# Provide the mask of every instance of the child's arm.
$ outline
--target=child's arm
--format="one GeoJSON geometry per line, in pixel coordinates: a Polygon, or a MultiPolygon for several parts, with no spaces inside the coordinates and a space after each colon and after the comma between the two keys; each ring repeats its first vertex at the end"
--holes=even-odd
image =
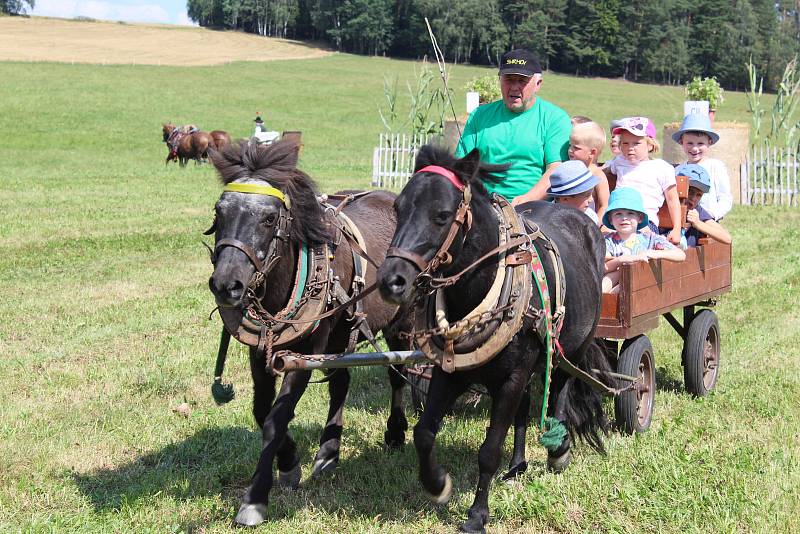
{"type": "Polygon", "coordinates": [[[598,217],[598,220],[602,222],[603,216],[607,208],[609,199],[609,184],[605,173],[595,166],[593,173],[598,179],[598,183],[595,187],[593,193],[595,204],[595,211],[598,217]]]}
{"type": "Polygon", "coordinates": [[[669,261],[678,262],[684,261],[686,256],[684,251],[678,247],[674,248],[661,250],[648,250],[645,254],[650,259],[661,259],[669,261]]]}
{"type": "Polygon", "coordinates": [[[700,221],[698,210],[694,209],[687,212],[687,221],[700,232],[724,244],[729,244],[732,242],[732,238],[728,231],[723,228],[720,224],[712,219],[705,221],[700,221]]]}
{"type": "Polygon", "coordinates": [[[630,254],[614,257],[607,256],[605,267],[605,273],[612,272],[618,270],[621,265],[630,263],[643,262],[648,262],[648,254],[644,254],[630,255],[630,254]]]}
{"type": "Polygon", "coordinates": [[[677,245],[680,243],[681,237],[681,208],[676,185],[673,185],[664,190],[664,193],[669,214],[673,224],[673,228],[668,235],[668,239],[672,244],[677,245]]]}

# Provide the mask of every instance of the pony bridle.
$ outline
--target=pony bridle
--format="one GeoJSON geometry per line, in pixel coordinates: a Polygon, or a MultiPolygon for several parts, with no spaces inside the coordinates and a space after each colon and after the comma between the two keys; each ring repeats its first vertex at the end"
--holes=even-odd
{"type": "MultiPolygon", "coordinates": [[[[279,199],[281,203],[278,218],[275,224],[275,233],[270,242],[264,261],[259,259],[256,251],[244,242],[234,238],[226,238],[217,240],[211,256],[212,264],[216,264],[219,253],[223,248],[228,247],[236,248],[246,255],[256,270],[248,285],[253,289],[263,283],[267,275],[280,258],[277,245],[279,241],[287,241],[289,237],[289,227],[291,219],[290,213],[291,203],[288,197],[283,192],[269,184],[235,183],[226,184],[222,192],[233,192],[269,196],[279,199]]],[[[216,218],[214,224],[204,234],[209,235],[216,232],[216,218]]]]}
{"type": "Polygon", "coordinates": [[[418,170],[415,175],[425,172],[436,174],[447,178],[449,182],[463,193],[462,198],[448,232],[443,242],[430,261],[426,261],[422,256],[416,253],[396,247],[389,248],[385,258],[396,257],[409,261],[419,268],[420,272],[414,282],[418,286],[424,280],[430,278],[434,272],[441,267],[449,265],[453,260],[449,250],[460,229],[464,229],[462,240],[466,239],[466,235],[472,225],[472,215],[470,206],[471,200],[471,193],[470,184],[462,182],[451,170],[435,165],[430,165],[418,170]]]}

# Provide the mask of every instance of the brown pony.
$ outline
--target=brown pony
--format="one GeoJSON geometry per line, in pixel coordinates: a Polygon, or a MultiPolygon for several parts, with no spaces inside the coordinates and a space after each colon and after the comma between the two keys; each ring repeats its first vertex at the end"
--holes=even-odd
{"type": "Polygon", "coordinates": [[[231,143],[231,138],[229,134],[225,131],[221,130],[214,130],[210,132],[210,134],[213,140],[213,146],[218,150],[220,150],[231,143]]]}
{"type": "Polygon", "coordinates": [[[212,135],[206,132],[186,133],[191,127],[177,127],[171,123],[162,124],[162,131],[163,141],[167,144],[169,151],[165,163],[169,163],[170,161],[177,160],[181,167],[185,166],[189,159],[194,159],[197,164],[207,161],[209,147],[213,148],[216,146],[212,135]]]}

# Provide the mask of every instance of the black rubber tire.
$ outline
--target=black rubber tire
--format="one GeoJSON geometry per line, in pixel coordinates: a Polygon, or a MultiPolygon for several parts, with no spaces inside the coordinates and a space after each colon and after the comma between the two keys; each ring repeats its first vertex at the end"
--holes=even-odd
{"type": "MultiPolygon", "coordinates": [[[[655,394],[655,373],[654,358],[652,346],[646,335],[640,335],[626,343],[618,358],[617,373],[641,378],[636,388],[622,393],[615,398],[615,417],[617,426],[621,432],[629,434],[646,431],[651,424],[655,394]]],[[[623,381],[623,386],[628,384],[623,381]]]]}
{"type": "Polygon", "coordinates": [[[431,365],[429,364],[417,365],[412,367],[425,372],[422,374],[410,373],[406,374],[410,384],[411,400],[411,407],[418,416],[423,412],[430,383],[430,379],[431,365]]]}
{"type": "Polygon", "coordinates": [[[720,336],[718,319],[712,310],[704,309],[695,315],[690,323],[684,345],[684,380],[687,391],[698,398],[704,396],[714,389],[717,382],[720,359],[720,336]]]}

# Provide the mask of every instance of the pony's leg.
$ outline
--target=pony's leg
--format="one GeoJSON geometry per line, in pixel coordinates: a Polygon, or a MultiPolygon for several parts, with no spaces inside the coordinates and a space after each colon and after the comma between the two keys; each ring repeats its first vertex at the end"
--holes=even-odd
{"type": "Polygon", "coordinates": [[[255,347],[250,347],[249,354],[249,358],[251,373],[253,380],[253,414],[259,428],[263,428],[264,422],[270,410],[275,397],[275,391],[276,377],[266,369],[265,361],[263,357],[257,357],[255,347]]]}
{"type": "MultiPolygon", "coordinates": [[[[276,379],[275,375],[266,369],[264,358],[256,356],[256,348],[250,347],[250,364],[254,390],[253,405],[253,415],[259,427],[263,429],[266,418],[270,411],[275,395],[275,389],[276,379]]],[[[301,474],[301,469],[295,443],[287,433],[276,453],[279,473],[278,480],[280,486],[295,489],[299,485],[301,474]]]]}
{"type": "Polygon", "coordinates": [[[335,469],[338,464],[343,423],[343,410],[350,383],[350,375],[348,369],[337,369],[331,373],[328,383],[328,388],[330,400],[327,421],[320,438],[320,446],[314,460],[311,476],[315,477],[335,469]]]}
{"type": "MultiPolygon", "coordinates": [[[[387,367],[391,389],[391,400],[390,413],[387,423],[387,429],[384,435],[384,443],[391,448],[399,448],[405,443],[405,434],[408,429],[408,423],[405,413],[404,391],[407,380],[405,366],[401,365],[387,367]]],[[[411,350],[412,343],[408,340],[403,340],[400,336],[400,332],[404,330],[410,330],[410,326],[402,323],[396,323],[383,330],[388,347],[392,350],[411,350]]]]}
{"type": "Polygon", "coordinates": [[[414,430],[414,442],[419,461],[419,477],[428,498],[436,504],[444,504],[449,501],[452,494],[452,483],[448,474],[438,463],[435,454],[435,440],[445,413],[451,409],[455,401],[466,389],[466,384],[454,379],[452,375],[443,372],[439,367],[434,367],[426,404],[422,415],[414,430]]]}
{"type": "Polygon", "coordinates": [[[525,455],[526,451],[526,437],[527,429],[530,423],[530,413],[531,405],[530,384],[524,390],[521,400],[514,419],[514,436],[513,453],[509,465],[509,470],[502,476],[503,480],[509,480],[526,471],[528,466],[525,455]]]}
{"type": "Polygon", "coordinates": [[[388,367],[389,379],[392,391],[390,413],[387,423],[387,429],[384,435],[384,441],[387,446],[391,448],[397,448],[402,446],[405,441],[405,433],[408,428],[408,422],[405,413],[404,390],[406,383],[405,366],[399,365],[388,367]]]}
{"type": "Polygon", "coordinates": [[[254,474],[249,487],[242,499],[242,503],[234,521],[237,525],[252,526],[262,523],[266,518],[268,495],[272,485],[272,467],[275,457],[279,450],[284,454],[291,441],[286,442],[288,425],[294,416],[294,409],[307,386],[311,376],[311,371],[295,371],[286,373],[277,398],[263,423],[262,432],[262,451],[254,474]]]}
{"type": "Polygon", "coordinates": [[[479,450],[478,460],[479,476],[474,502],[468,511],[467,521],[461,525],[461,532],[482,533],[489,518],[488,498],[491,481],[500,466],[502,449],[508,430],[516,416],[521,398],[526,385],[526,379],[510,377],[493,395],[490,425],[487,429],[485,439],[479,450]]]}

